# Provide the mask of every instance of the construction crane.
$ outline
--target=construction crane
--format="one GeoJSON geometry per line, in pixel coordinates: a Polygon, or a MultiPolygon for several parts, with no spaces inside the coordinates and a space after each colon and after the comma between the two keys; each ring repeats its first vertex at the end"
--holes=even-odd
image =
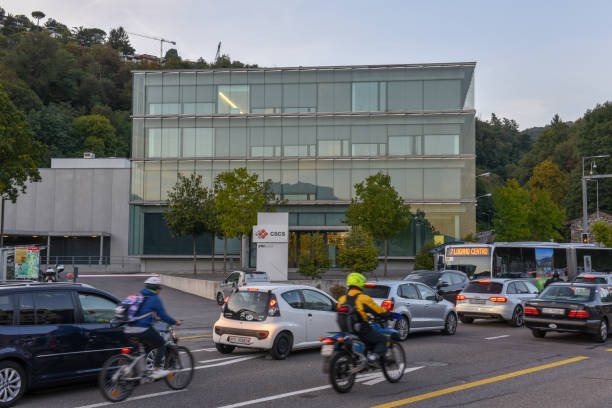
{"type": "Polygon", "coordinates": [[[139,34],[137,33],[128,32],[128,34],[139,36],[141,37],[150,39],[160,41],[160,63],[162,62],[163,58],[163,42],[168,43],[173,45],[177,45],[175,41],[168,40],[151,36],[139,34]]]}
{"type": "Polygon", "coordinates": [[[214,64],[218,61],[220,57],[221,43],[220,41],[218,44],[216,55],[214,59],[213,64],[214,64]]]}

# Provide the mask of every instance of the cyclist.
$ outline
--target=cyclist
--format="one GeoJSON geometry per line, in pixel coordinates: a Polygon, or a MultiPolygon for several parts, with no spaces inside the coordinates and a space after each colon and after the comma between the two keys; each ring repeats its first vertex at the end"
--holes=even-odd
{"type": "Polygon", "coordinates": [[[162,281],[157,277],[150,277],[144,283],[145,287],[139,292],[144,298],[133,321],[129,325],[133,330],[126,330],[126,332],[138,333],[139,339],[150,349],[158,349],[154,362],[154,370],[152,377],[156,379],[162,378],[170,373],[169,371],[162,369],[161,364],[166,354],[166,347],[164,339],[160,334],[153,326],[153,319],[155,316],[171,325],[181,325],[183,321],[174,319],[167,314],[164,308],[162,301],[158,295],[162,287],[162,281]]]}
{"type": "Polygon", "coordinates": [[[385,354],[387,337],[369,324],[368,313],[387,318],[393,317],[394,313],[386,310],[374,302],[371,297],[363,293],[363,289],[366,279],[361,273],[352,273],[348,275],[346,283],[348,288],[347,294],[342,296],[338,302],[338,309],[349,305],[349,310],[353,309],[352,313],[357,324],[346,324],[341,320],[346,319],[350,321],[351,316],[339,314],[339,320],[340,326],[343,330],[347,330],[357,335],[365,344],[373,346],[373,352],[368,355],[369,362],[376,363],[385,354]]]}

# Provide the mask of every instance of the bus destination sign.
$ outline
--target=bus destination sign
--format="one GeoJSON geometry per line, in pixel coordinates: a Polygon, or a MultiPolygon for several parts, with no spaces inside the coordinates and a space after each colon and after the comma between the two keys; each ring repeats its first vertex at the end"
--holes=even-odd
{"type": "Polygon", "coordinates": [[[447,256],[451,257],[472,256],[490,256],[490,247],[452,247],[448,249],[447,256]]]}

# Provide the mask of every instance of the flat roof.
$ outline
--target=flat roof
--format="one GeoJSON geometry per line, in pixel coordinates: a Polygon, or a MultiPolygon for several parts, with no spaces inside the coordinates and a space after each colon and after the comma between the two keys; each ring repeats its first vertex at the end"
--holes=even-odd
{"type": "Polygon", "coordinates": [[[132,72],[158,72],[162,71],[167,72],[235,72],[248,71],[252,72],[265,71],[298,71],[321,70],[338,70],[377,69],[386,69],[409,68],[413,69],[424,68],[439,68],[462,67],[476,67],[476,61],[470,62],[431,63],[403,64],[391,64],[369,65],[356,65],[334,66],[308,66],[286,67],[274,67],[234,68],[191,69],[172,69],[150,70],[132,70],[132,72]]]}

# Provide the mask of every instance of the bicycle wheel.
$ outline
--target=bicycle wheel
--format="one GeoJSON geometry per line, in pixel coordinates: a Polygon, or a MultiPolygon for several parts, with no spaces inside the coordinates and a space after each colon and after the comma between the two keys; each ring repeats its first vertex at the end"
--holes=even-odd
{"type": "Polygon", "coordinates": [[[354,366],[352,357],[346,352],[342,351],[334,354],[331,359],[329,369],[329,377],[333,387],[338,393],[348,393],[354,384],[356,374],[351,372],[354,366]]]}
{"type": "Polygon", "coordinates": [[[402,378],[406,366],[405,353],[400,343],[392,342],[384,356],[382,366],[382,370],[385,377],[389,382],[394,383],[398,382],[402,378]]]}
{"type": "Polygon", "coordinates": [[[174,390],[178,390],[186,388],[192,380],[194,372],[194,363],[192,354],[186,347],[180,346],[168,348],[165,368],[171,372],[165,379],[168,386],[174,390]]]}
{"type": "Polygon", "coordinates": [[[131,360],[127,357],[123,355],[117,355],[109,358],[104,364],[101,372],[99,376],[99,385],[102,395],[108,400],[112,402],[119,402],[124,400],[129,397],[136,385],[135,380],[124,380],[122,379],[131,374],[128,370],[131,360]]]}

